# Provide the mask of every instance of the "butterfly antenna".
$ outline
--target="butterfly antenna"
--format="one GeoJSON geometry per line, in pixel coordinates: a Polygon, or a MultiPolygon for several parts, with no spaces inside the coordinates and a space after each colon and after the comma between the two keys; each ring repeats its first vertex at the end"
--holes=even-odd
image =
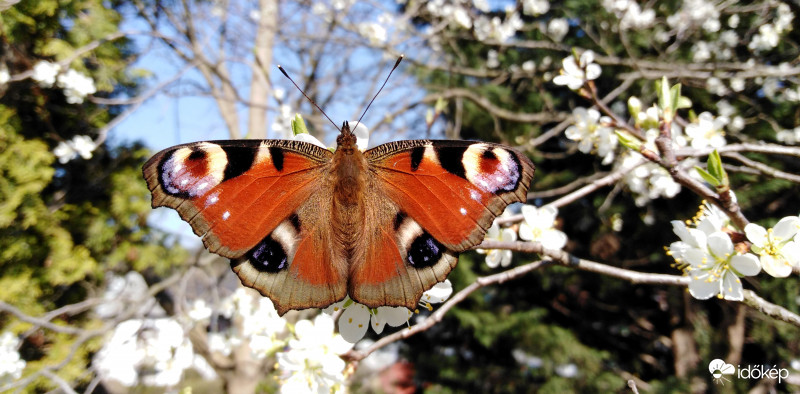
{"type": "Polygon", "coordinates": [[[352,130],[356,130],[358,126],[372,104],[380,93],[387,83],[390,77],[395,70],[399,65],[405,56],[401,54],[397,60],[395,64],[387,76],[381,87],[372,99],[367,106],[359,119],[356,123],[356,125],[352,130]]]}
{"type": "Polygon", "coordinates": [[[289,79],[296,88],[303,94],[305,98],[315,106],[334,126],[336,129],[341,131],[334,121],[326,114],[324,110],[318,106],[316,102],[307,95],[295,82],[288,74],[282,66],[278,65],[278,69],[282,72],[285,77],[289,79]]]}

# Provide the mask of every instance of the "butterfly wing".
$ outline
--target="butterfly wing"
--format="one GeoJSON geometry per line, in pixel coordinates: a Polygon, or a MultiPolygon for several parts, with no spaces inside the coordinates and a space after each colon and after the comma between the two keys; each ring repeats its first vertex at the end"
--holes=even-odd
{"type": "Polygon", "coordinates": [[[210,251],[232,259],[232,267],[245,285],[253,287],[272,299],[281,314],[288,310],[327,305],[344,297],[346,262],[331,255],[330,234],[324,233],[326,226],[308,226],[317,219],[324,221],[325,210],[319,208],[327,186],[321,181],[330,165],[332,152],[308,143],[286,140],[233,140],[193,143],[172,147],[158,153],[144,165],[143,173],[153,197],[152,207],[166,206],[177,210],[183,220],[188,222],[210,251]]]}
{"type": "Polygon", "coordinates": [[[177,210],[183,220],[187,221],[209,250],[228,258],[237,258],[246,253],[295,211],[314,189],[314,182],[330,160],[331,152],[308,143],[286,140],[232,140],[185,144],[166,149],[153,156],[143,167],[144,176],[153,195],[152,207],[166,206],[177,210]]]}
{"type": "Polygon", "coordinates": [[[479,244],[495,218],[511,203],[526,201],[527,191],[534,172],[533,163],[524,155],[503,145],[465,141],[440,141],[413,140],[393,142],[376,147],[366,152],[372,172],[387,196],[398,206],[400,212],[411,217],[429,234],[449,250],[460,252],[479,244]]]}
{"type": "Polygon", "coordinates": [[[328,178],[321,180],[316,190],[285,220],[273,231],[244,256],[231,261],[232,270],[241,278],[243,284],[253,288],[271,299],[280,315],[292,309],[323,308],[344,298],[347,293],[347,257],[344,253],[344,249],[335,242],[336,237],[331,226],[331,195],[328,178]]]}
{"type": "Polygon", "coordinates": [[[457,262],[457,254],[480,243],[493,220],[509,203],[525,201],[528,187],[534,172],[534,166],[527,157],[502,145],[461,141],[437,141],[416,140],[394,142],[382,145],[365,152],[370,168],[367,194],[373,197],[366,200],[367,223],[376,223],[364,229],[363,257],[352,259],[350,269],[349,295],[355,300],[370,307],[385,305],[405,306],[413,310],[424,291],[444,280],[457,262]]]}

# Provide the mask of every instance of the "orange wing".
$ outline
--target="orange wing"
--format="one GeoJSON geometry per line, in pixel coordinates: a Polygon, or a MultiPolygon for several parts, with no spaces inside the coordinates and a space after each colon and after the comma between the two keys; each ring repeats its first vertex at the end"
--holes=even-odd
{"type": "Polygon", "coordinates": [[[348,292],[353,299],[370,307],[389,305],[414,309],[423,292],[443,280],[456,265],[458,253],[480,243],[493,220],[509,203],[525,201],[528,187],[535,169],[528,158],[502,145],[461,141],[434,141],[416,140],[385,144],[365,152],[370,171],[365,206],[367,218],[360,245],[350,264],[348,292]]]}
{"type": "Polygon", "coordinates": [[[209,250],[228,258],[242,257],[296,210],[314,190],[321,173],[330,161],[331,152],[308,143],[285,140],[233,140],[229,141],[203,142],[176,146],[160,152],[150,159],[143,168],[144,176],[153,195],[152,207],[165,206],[176,209],[183,220],[187,221],[209,250]]]}
{"type": "Polygon", "coordinates": [[[527,157],[514,150],[497,144],[462,141],[438,141],[415,140],[387,143],[364,153],[371,164],[370,168],[387,197],[396,204],[401,212],[412,218],[437,241],[450,250],[460,252],[480,243],[495,217],[503,212],[506,206],[514,202],[526,202],[527,191],[534,172],[534,166],[527,157]]]}

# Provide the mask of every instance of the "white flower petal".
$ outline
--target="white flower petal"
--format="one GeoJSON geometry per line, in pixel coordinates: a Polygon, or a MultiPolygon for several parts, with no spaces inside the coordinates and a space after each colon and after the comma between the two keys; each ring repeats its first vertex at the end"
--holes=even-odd
{"type": "Polygon", "coordinates": [[[601,68],[599,65],[595,64],[589,64],[586,69],[586,77],[585,75],[586,80],[593,80],[598,78],[601,74],[601,68]]]}
{"type": "Polygon", "coordinates": [[[525,222],[524,222],[522,223],[521,223],[518,231],[519,233],[519,238],[526,241],[530,241],[534,239],[534,235],[533,228],[525,222]]]}
{"type": "Polygon", "coordinates": [[[513,230],[509,228],[505,228],[500,235],[500,240],[502,241],[509,242],[513,242],[517,240],[517,235],[513,230]]]}
{"type": "Polygon", "coordinates": [[[754,254],[746,253],[748,254],[738,255],[731,257],[730,264],[735,270],[743,275],[748,276],[755,276],[761,271],[761,267],[758,259],[754,254]]]}
{"type": "Polygon", "coordinates": [[[539,240],[544,248],[555,249],[562,249],[566,245],[567,239],[566,234],[558,230],[551,229],[543,232],[539,240]]]}
{"type": "Polygon", "coordinates": [[[387,324],[393,327],[398,327],[406,324],[412,315],[412,312],[408,309],[404,307],[379,307],[377,310],[377,315],[379,315],[381,320],[387,324]]]}
{"type": "Polygon", "coordinates": [[[432,303],[440,303],[449,298],[453,291],[452,284],[447,278],[443,282],[439,282],[430,289],[423,293],[421,300],[426,301],[432,303]]]}
{"type": "Polygon", "coordinates": [[[800,243],[793,241],[788,241],[781,249],[781,255],[787,260],[789,264],[795,267],[800,267],[800,243]]]}
{"type": "Polygon", "coordinates": [[[485,259],[486,264],[490,268],[494,268],[498,267],[501,261],[502,257],[500,250],[490,250],[485,259]]]}
{"type": "Polygon", "coordinates": [[[782,278],[787,277],[791,274],[792,270],[792,266],[785,260],[777,256],[773,256],[768,254],[762,254],[760,257],[760,262],[763,270],[768,274],[774,277],[782,278]]]}
{"type": "Polygon", "coordinates": [[[709,280],[710,276],[706,273],[701,271],[697,272],[703,272],[695,276],[690,272],[691,279],[689,286],[689,292],[694,298],[702,300],[708,299],[720,293],[720,283],[714,279],[709,280]]]}
{"type": "Polygon", "coordinates": [[[724,299],[734,301],[739,301],[743,300],[743,288],[740,279],[733,273],[729,271],[726,271],[722,280],[721,285],[721,291],[723,295],[724,299]]]}
{"type": "Polygon", "coordinates": [[[693,267],[698,268],[704,268],[708,263],[708,257],[707,253],[703,250],[695,248],[689,248],[683,252],[683,259],[693,267]]]}
{"type": "Polygon", "coordinates": [[[773,228],[773,235],[780,240],[783,241],[793,237],[797,234],[800,224],[800,220],[797,216],[783,217],[773,228]]]}
{"type": "Polygon", "coordinates": [[[730,238],[726,233],[721,232],[717,232],[708,236],[708,247],[710,251],[715,257],[727,260],[727,256],[731,255],[733,252],[733,244],[730,238]]]}
{"type": "Polygon", "coordinates": [[[361,339],[366,333],[370,320],[370,313],[368,308],[361,304],[355,303],[346,308],[340,317],[338,323],[340,335],[348,342],[354,343],[361,339]]]}
{"type": "Polygon", "coordinates": [[[745,226],[744,230],[745,234],[750,242],[759,247],[764,247],[767,243],[767,232],[765,228],[757,224],[753,223],[750,223],[745,226]]]}
{"type": "Polygon", "coordinates": [[[356,136],[356,143],[359,150],[364,151],[367,149],[369,141],[369,130],[364,124],[357,121],[352,121],[348,123],[352,125],[356,128],[352,131],[356,136]]]}

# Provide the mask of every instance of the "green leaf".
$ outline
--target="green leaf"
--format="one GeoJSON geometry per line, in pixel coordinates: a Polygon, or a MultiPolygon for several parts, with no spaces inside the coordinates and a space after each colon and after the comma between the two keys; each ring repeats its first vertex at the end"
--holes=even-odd
{"type": "Polygon", "coordinates": [[[715,187],[719,187],[719,183],[717,179],[712,175],[708,172],[702,168],[698,166],[694,167],[700,176],[708,183],[715,187]]]}
{"type": "Polygon", "coordinates": [[[678,109],[681,95],[681,84],[675,84],[670,90],[670,108],[673,113],[678,109]]]}
{"type": "Polygon", "coordinates": [[[641,149],[642,143],[640,140],[633,136],[628,132],[619,130],[614,130],[617,136],[620,143],[625,146],[637,152],[641,149]]]}
{"type": "Polygon", "coordinates": [[[302,117],[300,114],[296,114],[294,119],[292,119],[291,123],[291,127],[293,135],[304,134],[309,134],[308,130],[302,117]]]}
{"type": "Polygon", "coordinates": [[[717,186],[728,186],[729,184],[728,176],[724,169],[722,165],[721,158],[716,148],[709,156],[707,164],[708,172],[719,182],[717,186]]]}

